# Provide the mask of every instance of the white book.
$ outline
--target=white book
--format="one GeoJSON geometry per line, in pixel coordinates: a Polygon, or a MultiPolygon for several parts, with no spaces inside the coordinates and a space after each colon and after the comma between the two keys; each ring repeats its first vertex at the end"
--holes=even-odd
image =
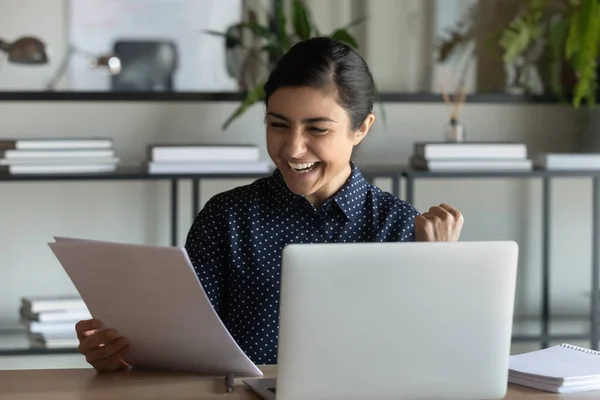
{"type": "Polygon", "coordinates": [[[254,145],[205,145],[184,144],[180,145],[149,145],[149,160],[159,162],[183,162],[187,161],[210,162],[246,162],[259,161],[259,148],[254,145]]]}
{"type": "Polygon", "coordinates": [[[55,322],[67,322],[84,320],[92,318],[89,312],[84,305],[79,309],[73,309],[53,310],[42,312],[32,313],[22,308],[21,313],[22,317],[30,321],[42,322],[46,323],[55,322]]]}
{"type": "Polygon", "coordinates": [[[21,319],[21,322],[28,331],[32,334],[39,334],[44,335],[48,334],[55,335],[67,335],[75,331],[75,326],[78,321],[45,322],[31,321],[25,319],[21,319]]]}
{"type": "Polygon", "coordinates": [[[449,159],[429,160],[414,156],[410,158],[410,163],[414,168],[436,172],[455,172],[468,171],[472,172],[493,171],[503,171],[516,172],[529,171],[533,169],[533,162],[529,159],[517,159],[513,160],[507,159],[506,160],[500,159],[461,159],[453,160],[449,159]]]}
{"type": "Polygon", "coordinates": [[[63,149],[109,149],[113,147],[113,142],[111,138],[33,138],[21,139],[9,138],[7,139],[0,139],[0,149],[36,150],[63,149]]]}
{"type": "Polygon", "coordinates": [[[124,361],[133,366],[187,371],[214,375],[218,374],[262,377],[262,372],[244,353],[230,334],[215,311],[200,282],[184,248],[152,246],[55,237],[56,242],[48,244],[85,302],[92,316],[117,331],[129,340],[129,350],[124,361]]]}
{"type": "Polygon", "coordinates": [[[72,160],[77,160],[95,158],[107,158],[112,159],[115,155],[113,150],[105,150],[99,149],[101,150],[6,150],[3,154],[5,160],[35,160],[56,159],[61,160],[65,159],[72,160]]]}
{"type": "Polygon", "coordinates": [[[596,170],[600,170],[600,154],[578,153],[547,153],[538,155],[535,161],[535,165],[550,170],[563,170],[567,171],[572,170],[587,170],[591,171],[596,170]]]}
{"type": "Polygon", "coordinates": [[[254,173],[265,174],[271,172],[274,168],[273,164],[267,161],[257,161],[253,162],[148,162],[148,173],[153,174],[188,173],[192,174],[197,173],[213,173],[217,174],[221,173],[225,174],[229,173],[250,174],[254,173]]]}
{"type": "Polygon", "coordinates": [[[68,311],[72,310],[75,311],[86,310],[85,304],[80,296],[66,295],[58,295],[52,296],[49,295],[45,296],[26,296],[21,299],[21,306],[24,313],[33,314],[56,311],[68,311]]]}
{"type": "Polygon", "coordinates": [[[414,155],[422,157],[428,160],[445,159],[461,160],[470,159],[499,159],[510,160],[527,158],[527,148],[524,143],[481,141],[467,141],[465,142],[416,142],[413,147],[414,155]]]}
{"type": "Polygon", "coordinates": [[[7,172],[11,174],[70,174],[103,173],[107,173],[114,172],[117,167],[115,164],[40,164],[30,164],[24,165],[12,165],[0,167],[0,171],[7,172]]]}

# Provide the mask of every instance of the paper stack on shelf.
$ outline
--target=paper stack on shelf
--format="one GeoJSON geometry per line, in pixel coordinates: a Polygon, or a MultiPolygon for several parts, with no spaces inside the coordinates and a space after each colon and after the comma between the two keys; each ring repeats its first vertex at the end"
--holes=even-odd
{"type": "Polygon", "coordinates": [[[434,172],[463,171],[475,172],[480,171],[527,171],[533,169],[533,163],[527,156],[527,146],[522,143],[488,141],[488,142],[467,141],[465,142],[420,142],[414,143],[413,153],[410,159],[410,163],[413,168],[421,170],[426,170],[434,172]]]}
{"type": "Polygon", "coordinates": [[[75,330],[75,325],[78,321],[91,318],[90,313],[82,299],[77,296],[57,296],[53,297],[28,297],[22,298],[20,313],[20,319],[22,324],[27,330],[31,347],[58,348],[68,348],[77,347],[79,342],[75,330]]]}
{"type": "Polygon", "coordinates": [[[247,173],[265,174],[275,169],[271,162],[261,160],[258,147],[253,145],[236,145],[218,144],[208,145],[192,144],[170,145],[153,144],[148,146],[148,156],[147,169],[149,174],[176,174],[187,173],[194,174],[203,173],[226,174],[247,173]]]}
{"type": "Polygon", "coordinates": [[[112,140],[108,138],[65,138],[31,139],[0,139],[0,171],[12,174],[25,174],[100,173],[113,172],[116,168],[119,161],[114,152],[112,140]]]}
{"type": "Polygon", "coordinates": [[[594,153],[540,153],[533,162],[538,167],[551,170],[575,171],[579,170],[596,171],[600,170],[600,154],[594,153]]]}

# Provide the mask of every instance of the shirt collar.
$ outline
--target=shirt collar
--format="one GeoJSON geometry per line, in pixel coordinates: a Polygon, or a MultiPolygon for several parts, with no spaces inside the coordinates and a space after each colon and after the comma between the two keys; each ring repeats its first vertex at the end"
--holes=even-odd
{"type": "MultiPolygon", "coordinates": [[[[352,161],[351,166],[351,174],[340,190],[324,203],[334,202],[345,216],[351,220],[355,220],[362,211],[362,205],[366,197],[369,184],[365,179],[356,165],[352,161]]],[[[279,169],[276,169],[273,173],[273,187],[280,198],[282,206],[286,209],[296,201],[303,200],[308,204],[304,196],[298,195],[289,190],[279,169]]]]}
{"type": "Polygon", "coordinates": [[[353,220],[362,212],[362,208],[368,189],[369,183],[364,178],[360,171],[353,162],[351,165],[351,174],[346,182],[332,198],[348,219],[353,220]]]}

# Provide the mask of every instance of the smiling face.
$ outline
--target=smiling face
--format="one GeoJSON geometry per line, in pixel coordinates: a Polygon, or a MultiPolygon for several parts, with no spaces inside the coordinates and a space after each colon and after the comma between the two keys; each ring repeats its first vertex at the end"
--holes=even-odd
{"type": "Polygon", "coordinates": [[[309,87],[292,88],[284,87],[275,91],[268,101],[266,121],[267,125],[267,148],[269,155],[282,174],[287,185],[292,192],[304,196],[313,204],[318,205],[337,192],[349,177],[351,172],[350,163],[353,148],[363,139],[374,120],[374,115],[369,115],[358,130],[352,131],[350,118],[346,111],[336,102],[334,94],[309,87]]]}

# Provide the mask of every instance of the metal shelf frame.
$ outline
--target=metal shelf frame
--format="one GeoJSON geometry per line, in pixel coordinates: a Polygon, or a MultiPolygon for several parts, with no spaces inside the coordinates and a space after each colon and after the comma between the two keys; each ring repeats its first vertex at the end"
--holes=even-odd
{"type": "Polygon", "coordinates": [[[600,273],[600,171],[561,171],[538,169],[531,171],[478,171],[432,172],[406,168],[403,172],[403,176],[406,180],[406,201],[413,204],[415,195],[414,191],[415,182],[420,179],[493,179],[502,178],[525,179],[542,179],[542,202],[541,206],[542,220],[542,275],[541,279],[542,287],[541,330],[540,335],[517,335],[512,338],[516,341],[539,341],[542,348],[548,347],[550,341],[566,340],[578,340],[589,339],[591,348],[598,351],[600,336],[600,309],[598,300],[600,273]],[[589,335],[550,335],[551,314],[550,303],[550,287],[551,271],[550,267],[551,231],[551,183],[556,178],[580,178],[585,177],[592,179],[592,247],[590,318],[591,325],[589,335]]]}
{"type": "MultiPolygon", "coordinates": [[[[405,179],[405,201],[414,204],[416,181],[420,179],[470,179],[493,178],[541,179],[542,185],[542,286],[541,333],[537,335],[513,335],[513,341],[532,342],[539,342],[542,347],[547,347],[551,341],[590,340],[591,347],[597,351],[600,338],[600,309],[597,298],[599,292],[600,270],[600,171],[558,171],[536,170],[523,172],[487,171],[434,172],[413,169],[404,165],[359,166],[362,174],[372,184],[376,178],[384,178],[391,179],[392,185],[391,192],[401,198],[401,181],[405,179]],[[592,204],[592,247],[590,320],[591,326],[589,334],[572,334],[550,335],[551,314],[550,305],[550,287],[551,203],[551,183],[553,178],[568,178],[589,177],[593,182],[592,204]]],[[[191,181],[192,187],[191,193],[192,217],[196,216],[200,209],[200,183],[204,180],[255,179],[268,175],[251,173],[221,174],[149,174],[142,168],[122,168],[112,173],[88,174],[66,174],[50,175],[46,174],[26,175],[0,174],[0,183],[5,182],[106,181],[168,181],[170,193],[170,245],[174,246],[178,244],[179,186],[180,181],[191,181]]],[[[0,348],[0,356],[31,355],[52,355],[77,353],[77,349],[0,348]]]]}

